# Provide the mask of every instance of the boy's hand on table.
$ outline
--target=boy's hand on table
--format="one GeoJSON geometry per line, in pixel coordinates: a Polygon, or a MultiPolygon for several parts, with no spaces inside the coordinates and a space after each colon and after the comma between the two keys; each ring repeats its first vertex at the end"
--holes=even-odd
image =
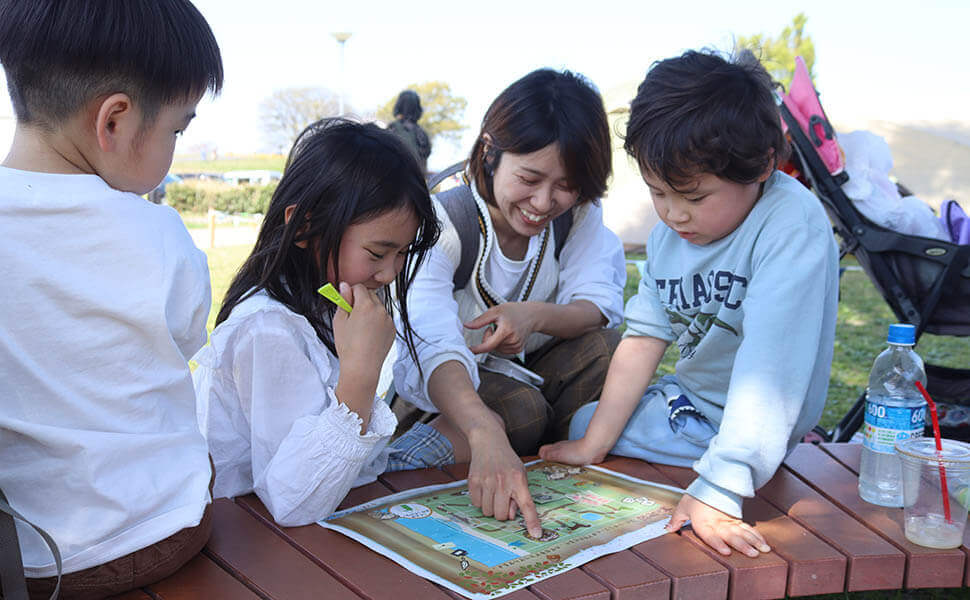
{"type": "Polygon", "coordinates": [[[761,552],[767,552],[771,550],[764,538],[754,527],[716,509],[685,493],[674,511],[672,518],[666,527],[667,531],[673,532],[679,530],[689,519],[695,533],[706,543],[722,555],[729,555],[732,548],[752,558],[758,557],[761,552]]]}
{"type": "Polygon", "coordinates": [[[575,440],[570,440],[544,445],[539,449],[539,456],[544,460],[580,466],[602,462],[605,458],[605,453],[592,448],[586,437],[575,440]]]}

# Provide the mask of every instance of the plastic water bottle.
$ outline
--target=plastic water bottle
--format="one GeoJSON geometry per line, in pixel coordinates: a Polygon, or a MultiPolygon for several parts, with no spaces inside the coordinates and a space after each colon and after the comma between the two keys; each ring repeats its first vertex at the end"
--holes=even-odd
{"type": "Polygon", "coordinates": [[[925,386],[926,382],[923,361],[914,351],[915,329],[912,325],[890,324],[887,342],[890,346],[875,359],[869,378],[863,432],[864,438],[858,487],[860,496],[869,503],[891,507],[903,507],[900,458],[895,454],[894,445],[897,440],[923,436],[926,417],[926,403],[914,382],[919,381],[925,386]]]}

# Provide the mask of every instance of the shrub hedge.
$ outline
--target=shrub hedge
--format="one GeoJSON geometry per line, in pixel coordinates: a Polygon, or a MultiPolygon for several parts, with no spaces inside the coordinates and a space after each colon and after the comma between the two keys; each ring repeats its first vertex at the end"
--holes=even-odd
{"type": "Polygon", "coordinates": [[[220,182],[183,182],[166,186],[165,202],[180,212],[200,213],[213,209],[230,214],[249,213],[266,213],[271,197],[277,186],[276,182],[265,185],[241,185],[237,186],[220,182]]]}

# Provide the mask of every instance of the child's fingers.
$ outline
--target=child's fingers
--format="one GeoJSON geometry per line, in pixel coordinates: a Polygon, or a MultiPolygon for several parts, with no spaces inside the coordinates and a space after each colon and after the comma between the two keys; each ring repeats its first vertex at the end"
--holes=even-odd
{"type": "MultiPolygon", "coordinates": [[[[719,553],[726,556],[731,554],[731,547],[722,537],[721,533],[710,527],[699,527],[695,524],[693,527],[694,532],[709,546],[719,553]]],[[[748,555],[747,549],[754,550],[750,545],[737,539],[732,539],[733,544],[738,543],[735,548],[748,555]]]]}
{"type": "Polygon", "coordinates": [[[664,528],[669,532],[675,532],[680,530],[689,519],[689,516],[686,511],[682,508],[683,499],[675,508],[670,520],[664,528]]]}
{"type": "Polygon", "coordinates": [[[548,444],[544,445],[539,448],[538,455],[541,459],[546,460],[555,460],[554,457],[556,454],[556,446],[562,442],[558,442],[554,444],[548,444]]]}
{"type": "Polygon", "coordinates": [[[354,296],[352,287],[348,283],[344,282],[340,282],[338,287],[340,293],[348,303],[352,306],[355,304],[354,300],[354,296]]]}
{"type": "Polygon", "coordinates": [[[742,530],[741,536],[754,548],[761,552],[770,552],[771,549],[763,535],[754,527],[746,523],[742,522],[737,526],[742,530]]]}
{"type": "Polygon", "coordinates": [[[730,547],[752,558],[758,557],[760,553],[756,547],[751,542],[746,531],[740,528],[734,527],[724,540],[730,547]]]}

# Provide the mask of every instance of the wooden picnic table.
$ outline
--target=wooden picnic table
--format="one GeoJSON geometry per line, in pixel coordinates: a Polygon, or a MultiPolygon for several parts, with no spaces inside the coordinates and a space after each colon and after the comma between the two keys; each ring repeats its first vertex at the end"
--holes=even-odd
{"type": "MultiPolygon", "coordinates": [[[[505,596],[511,600],[609,600],[688,598],[747,600],[883,589],[961,587],[970,584],[967,562],[970,538],[957,550],[936,550],[911,544],[903,536],[902,511],[868,504],[857,495],[860,444],[802,444],[790,455],[774,478],[744,505],[744,516],[761,530],[774,550],[754,560],[735,552],[725,558],[704,545],[689,529],[665,535],[593,561],[505,596]]],[[[120,596],[126,600],[313,599],[448,599],[461,597],[424,579],[341,534],[315,525],[292,528],[277,527],[255,495],[214,501],[214,532],[204,551],[173,576],[155,585],[120,596]]],[[[384,474],[377,482],[352,490],[341,507],[346,508],[393,492],[466,478],[467,464],[443,468],[384,474]]],[[[611,457],[601,466],[647,480],[686,488],[695,475],[690,469],[669,467],[621,457],[611,457]]]]}

